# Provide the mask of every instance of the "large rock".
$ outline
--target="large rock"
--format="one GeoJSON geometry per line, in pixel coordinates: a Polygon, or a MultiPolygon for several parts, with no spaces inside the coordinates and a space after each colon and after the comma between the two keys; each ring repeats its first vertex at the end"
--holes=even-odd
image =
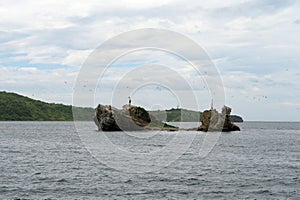
{"type": "MultiPolygon", "coordinates": [[[[148,113],[144,108],[130,105],[123,106],[123,109],[118,109],[107,105],[103,105],[99,104],[96,109],[96,114],[94,120],[99,130],[106,131],[130,131],[153,130],[161,130],[174,131],[179,130],[179,128],[167,124],[159,120],[153,116],[148,113]]],[[[201,120],[202,124],[199,128],[185,129],[180,130],[184,130],[213,131],[238,131],[241,129],[230,121],[230,116],[231,108],[224,106],[222,110],[222,113],[218,113],[215,109],[205,110],[201,120]]]]}
{"type": "Polygon", "coordinates": [[[171,126],[158,120],[154,117],[149,114],[144,108],[136,106],[128,105],[123,106],[123,109],[118,109],[110,106],[104,105],[99,104],[96,109],[96,114],[94,120],[99,130],[106,131],[127,131],[150,130],[170,130],[168,131],[178,130],[178,127],[171,126]]]}
{"type": "Polygon", "coordinates": [[[205,110],[203,113],[202,119],[201,121],[202,123],[200,127],[198,127],[198,131],[203,131],[207,132],[208,131],[221,131],[225,132],[234,131],[240,131],[240,128],[231,122],[230,118],[231,108],[224,106],[222,110],[222,113],[218,113],[215,109],[205,110]]]}

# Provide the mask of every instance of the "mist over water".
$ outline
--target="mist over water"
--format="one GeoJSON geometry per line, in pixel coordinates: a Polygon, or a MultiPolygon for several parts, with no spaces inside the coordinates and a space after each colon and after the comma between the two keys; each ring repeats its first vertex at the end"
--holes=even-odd
{"type": "MultiPolygon", "coordinates": [[[[94,158],[86,149],[82,143],[72,122],[0,122],[0,199],[156,199],[160,198],[171,199],[243,199],[247,198],[254,199],[300,199],[300,123],[280,123],[246,122],[238,125],[242,128],[241,132],[222,133],[218,142],[211,153],[204,159],[199,158],[199,149],[205,133],[198,132],[190,148],[179,159],[157,172],[135,174],[118,171],[103,164],[94,158]]],[[[142,137],[137,139],[133,137],[127,137],[121,132],[113,132],[108,134],[111,141],[129,151],[148,152],[161,149],[175,132],[161,132],[150,138],[142,137]]],[[[82,124],[92,133],[96,133],[96,125],[87,122],[82,124]]],[[[193,127],[193,123],[183,123],[184,127],[193,127]]],[[[139,168],[150,163],[140,163],[135,167],[139,168]]],[[[127,160],[120,160],[120,165],[126,165],[127,160]]],[[[108,154],[106,159],[110,159],[114,156],[108,154]]],[[[176,134],[189,134],[183,131],[176,134]]]]}

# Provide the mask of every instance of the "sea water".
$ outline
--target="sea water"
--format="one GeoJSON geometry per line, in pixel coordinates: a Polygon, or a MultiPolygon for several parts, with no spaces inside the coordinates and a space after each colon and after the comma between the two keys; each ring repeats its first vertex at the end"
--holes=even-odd
{"type": "MultiPolygon", "coordinates": [[[[156,171],[144,173],[132,173],[116,169],[95,158],[83,142],[75,127],[74,122],[0,122],[0,199],[300,199],[300,123],[246,122],[238,125],[242,128],[240,132],[222,133],[212,151],[204,158],[199,158],[199,147],[206,133],[194,132],[195,137],[188,150],[172,163],[156,171]]],[[[163,148],[172,138],[176,134],[188,134],[187,132],[148,132],[152,137],[142,137],[126,136],[126,133],[118,132],[105,133],[112,142],[128,151],[138,151],[145,154],[163,148]]],[[[98,134],[95,125],[89,122],[81,122],[87,127],[86,133],[98,134]]],[[[153,170],[156,163],[142,163],[137,166],[130,166],[142,171],[143,166],[153,164],[153,170]]],[[[126,159],[114,160],[121,165],[127,165],[126,159]]],[[[105,153],[107,160],[112,159],[113,155],[105,153]]],[[[184,123],[185,127],[192,127],[194,123],[184,123]]],[[[167,153],[161,157],[169,158],[167,153]]]]}

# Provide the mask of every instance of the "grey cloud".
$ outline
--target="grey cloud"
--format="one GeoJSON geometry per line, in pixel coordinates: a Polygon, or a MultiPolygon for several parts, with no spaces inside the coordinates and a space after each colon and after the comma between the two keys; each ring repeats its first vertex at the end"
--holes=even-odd
{"type": "Polygon", "coordinates": [[[293,22],[298,25],[300,24],[300,19],[298,19],[293,22]]]}
{"type": "Polygon", "coordinates": [[[4,31],[0,31],[0,43],[4,43],[18,39],[23,38],[25,38],[29,36],[29,35],[25,33],[13,32],[4,31]]]}

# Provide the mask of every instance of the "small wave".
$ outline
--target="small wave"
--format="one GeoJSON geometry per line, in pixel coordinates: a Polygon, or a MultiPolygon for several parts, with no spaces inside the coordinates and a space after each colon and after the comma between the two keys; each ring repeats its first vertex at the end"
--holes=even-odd
{"type": "Polygon", "coordinates": [[[197,181],[198,179],[193,177],[191,178],[186,179],[189,181],[197,181]]]}
{"type": "Polygon", "coordinates": [[[193,153],[184,153],[183,156],[192,155],[196,155],[193,153]]]}
{"type": "Polygon", "coordinates": [[[123,183],[132,183],[132,180],[130,178],[129,180],[127,180],[123,183]]]}
{"type": "Polygon", "coordinates": [[[245,146],[241,145],[231,145],[228,147],[235,148],[245,148],[245,146]]]}
{"type": "Polygon", "coordinates": [[[166,145],[154,144],[150,144],[147,146],[154,147],[164,147],[166,145]]]}
{"type": "Polygon", "coordinates": [[[260,190],[254,191],[254,193],[259,194],[271,193],[271,191],[267,189],[262,189],[260,190]]]}
{"type": "Polygon", "coordinates": [[[22,151],[14,150],[9,150],[7,151],[6,152],[4,151],[6,153],[17,153],[15,154],[24,153],[22,151]]]}
{"type": "Polygon", "coordinates": [[[63,178],[58,180],[55,182],[60,182],[58,183],[65,182],[69,182],[65,179],[63,178]]]}

